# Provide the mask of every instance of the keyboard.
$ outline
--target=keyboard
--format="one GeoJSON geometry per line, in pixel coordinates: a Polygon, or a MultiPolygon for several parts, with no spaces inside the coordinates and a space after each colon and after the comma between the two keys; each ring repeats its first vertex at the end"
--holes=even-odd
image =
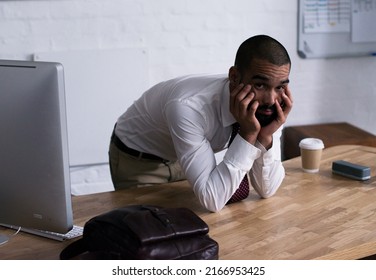
{"type": "MultiPolygon", "coordinates": [[[[79,237],[83,235],[83,227],[75,225],[73,225],[73,227],[69,232],[65,233],[60,233],[48,231],[34,229],[21,227],[20,231],[40,236],[59,241],[63,241],[73,239],[79,237]]],[[[18,230],[18,227],[10,225],[4,224],[0,224],[2,226],[14,229],[14,230],[18,230]]]]}

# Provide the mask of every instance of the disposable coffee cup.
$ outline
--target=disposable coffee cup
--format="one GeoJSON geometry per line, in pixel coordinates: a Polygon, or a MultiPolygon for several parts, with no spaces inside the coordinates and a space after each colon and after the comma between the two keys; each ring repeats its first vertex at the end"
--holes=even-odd
{"type": "Polygon", "coordinates": [[[305,138],[300,141],[299,145],[301,154],[301,158],[302,166],[303,171],[310,173],[317,173],[319,170],[322,153],[323,148],[324,150],[324,145],[322,140],[315,138],[305,138]]]}

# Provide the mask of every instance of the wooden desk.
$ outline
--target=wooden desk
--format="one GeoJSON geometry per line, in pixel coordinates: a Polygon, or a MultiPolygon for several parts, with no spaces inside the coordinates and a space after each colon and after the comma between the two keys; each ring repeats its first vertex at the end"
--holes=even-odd
{"type": "MultiPolygon", "coordinates": [[[[91,217],[114,208],[130,204],[151,204],[169,207],[189,207],[201,216],[210,226],[210,236],[219,242],[220,250],[220,259],[357,259],[376,253],[376,148],[357,146],[336,146],[324,150],[320,173],[316,174],[303,173],[300,168],[300,158],[295,158],[284,162],[286,177],[276,195],[268,199],[260,199],[253,191],[246,201],[227,206],[218,213],[207,212],[196,200],[191,189],[186,182],[176,183],[162,186],[73,197],[75,223],[82,226],[91,217]],[[364,165],[371,166],[371,179],[364,182],[355,181],[331,174],[331,162],[337,159],[341,159],[364,165]]],[[[6,244],[0,247],[0,259],[57,259],[60,251],[69,243],[53,241],[23,233],[19,233],[6,244]]],[[[12,233],[9,229],[0,231],[12,233]]]]}

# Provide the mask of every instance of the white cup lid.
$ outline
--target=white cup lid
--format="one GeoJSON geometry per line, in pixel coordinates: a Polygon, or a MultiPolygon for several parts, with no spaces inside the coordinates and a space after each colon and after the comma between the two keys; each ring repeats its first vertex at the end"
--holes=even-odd
{"type": "Polygon", "coordinates": [[[324,148],[324,144],[322,140],[317,138],[305,138],[300,141],[299,146],[301,148],[311,150],[322,149],[324,148]]]}

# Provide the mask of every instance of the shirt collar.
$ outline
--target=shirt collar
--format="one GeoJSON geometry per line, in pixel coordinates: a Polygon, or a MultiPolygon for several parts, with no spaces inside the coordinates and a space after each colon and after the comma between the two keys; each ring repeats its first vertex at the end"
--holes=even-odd
{"type": "Polygon", "coordinates": [[[236,120],[233,116],[230,111],[230,94],[229,85],[229,81],[228,79],[224,86],[222,95],[221,96],[221,116],[223,128],[231,125],[236,122],[236,120]]]}

